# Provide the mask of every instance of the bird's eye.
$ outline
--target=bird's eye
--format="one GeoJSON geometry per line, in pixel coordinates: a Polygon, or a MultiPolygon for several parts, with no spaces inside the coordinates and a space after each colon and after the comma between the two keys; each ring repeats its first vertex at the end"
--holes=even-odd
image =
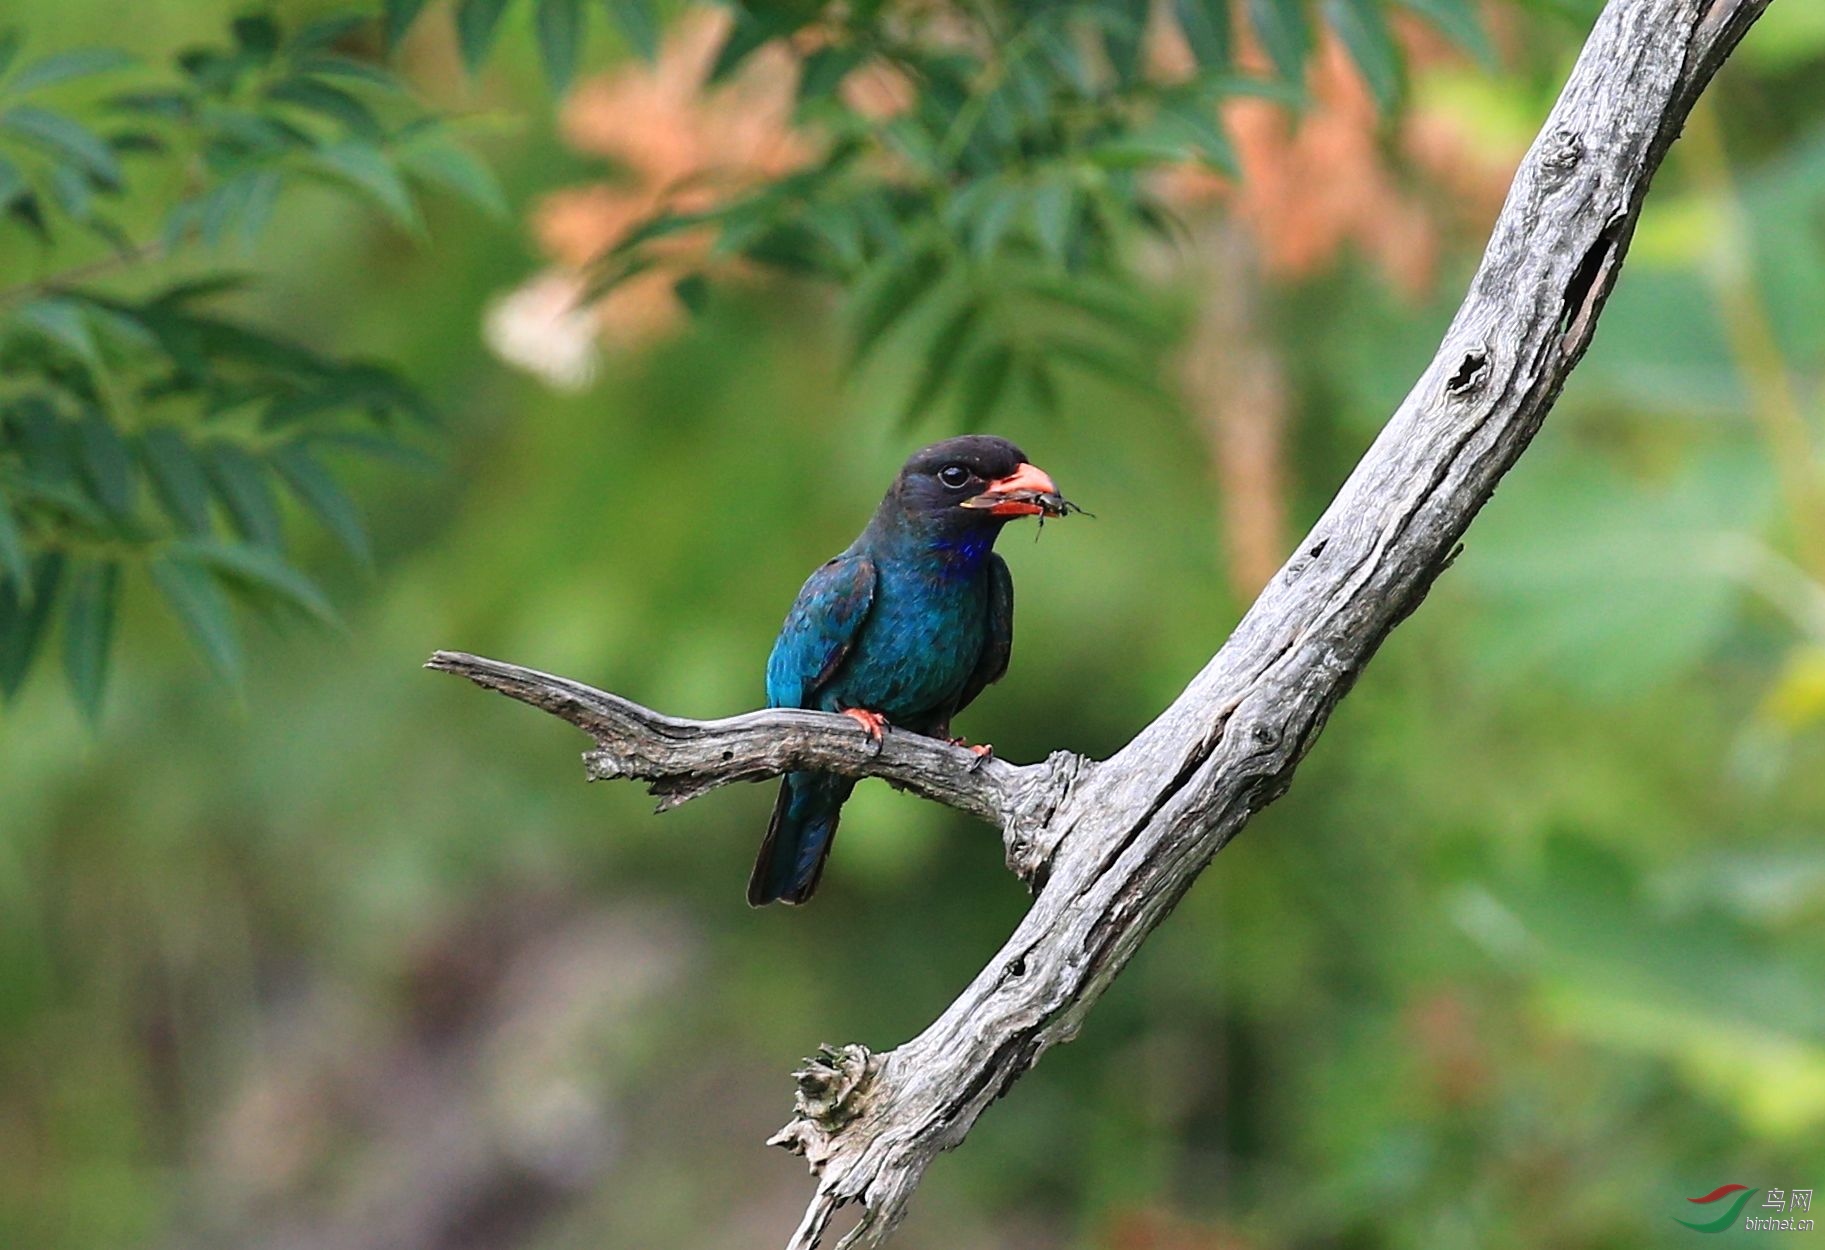
{"type": "Polygon", "coordinates": [[[972,475],[969,469],[961,465],[953,464],[941,469],[937,475],[940,482],[948,488],[955,489],[961,488],[969,482],[972,475]]]}

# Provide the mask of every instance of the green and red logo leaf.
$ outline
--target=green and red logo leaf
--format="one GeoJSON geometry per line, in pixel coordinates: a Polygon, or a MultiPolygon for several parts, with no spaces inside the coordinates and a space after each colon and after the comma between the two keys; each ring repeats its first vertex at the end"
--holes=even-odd
{"type": "Polygon", "coordinates": [[[1734,1225],[1746,1205],[1759,1191],[1740,1184],[1725,1184],[1700,1197],[1688,1198],[1688,1202],[1702,1205],[1720,1202],[1733,1194],[1737,1195],[1723,1214],[1715,1219],[1707,1222],[1696,1222],[1675,1218],[1675,1222],[1702,1233],[1720,1233],[1734,1225]]]}

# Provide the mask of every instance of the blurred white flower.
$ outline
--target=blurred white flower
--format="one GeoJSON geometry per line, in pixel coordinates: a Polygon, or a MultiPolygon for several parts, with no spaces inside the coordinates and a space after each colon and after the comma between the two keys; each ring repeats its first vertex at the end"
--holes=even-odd
{"type": "Polygon", "coordinates": [[[598,321],[593,311],[579,301],[584,285],[576,275],[557,269],[545,271],[492,303],[484,320],[484,338],[489,348],[503,361],[533,374],[557,390],[578,391],[590,384],[597,373],[600,357],[597,341],[598,321]]]}

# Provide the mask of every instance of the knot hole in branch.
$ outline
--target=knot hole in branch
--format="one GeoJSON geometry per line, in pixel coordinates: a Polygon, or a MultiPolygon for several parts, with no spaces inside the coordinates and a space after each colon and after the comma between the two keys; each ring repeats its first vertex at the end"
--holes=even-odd
{"type": "Polygon", "coordinates": [[[1565,289],[1557,332],[1560,351],[1567,356],[1576,356],[1588,341],[1608,288],[1603,278],[1620,264],[1622,238],[1627,222],[1627,214],[1620,212],[1612,215],[1586,251],[1565,289]]]}
{"type": "Polygon", "coordinates": [[[1320,539],[1312,544],[1308,549],[1299,554],[1285,566],[1284,575],[1289,582],[1295,581],[1304,576],[1323,555],[1328,544],[1329,539],[1320,539]]]}
{"type": "Polygon", "coordinates": [[[1462,399],[1482,389],[1490,374],[1490,361],[1487,348],[1481,345],[1465,353],[1456,369],[1446,384],[1446,393],[1452,397],[1462,399]]]}
{"type": "Polygon", "coordinates": [[[1003,985],[1016,981],[1026,976],[1028,969],[1027,955],[1023,953],[1016,956],[1004,966],[999,981],[1003,985]]]}

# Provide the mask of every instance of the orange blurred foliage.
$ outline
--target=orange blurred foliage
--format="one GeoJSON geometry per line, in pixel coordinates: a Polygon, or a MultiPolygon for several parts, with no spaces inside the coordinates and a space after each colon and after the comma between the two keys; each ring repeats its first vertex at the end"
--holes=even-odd
{"type": "MultiPolygon", "coordinates": [[[[684,313],[673,288],[679,276],[710,265],[710,231],[682,231],[654,241],[645,251],[650,267],[625,279],[589,308],[577,308],[587,266],[662,212],[701,212],[802,167],[816,156],[817,140],[792,124],[800,61],[821,39],[816,28],[757,50],[727,82],[708,83],[714,57],[730,26],[727,10],[698,8],[675,22],[654,64],[630,63],[580,85],[562,110],[561,131],[572,148],[610,161],[614,177],[549,194],[534,210],[530,227],[554,266],[496,303],[489,313],[487,340],[499,354],[561,386],[583,385],[593,374],[598,345],[638,346],[678,326],[684,313]]],[[[1516,153],[1484,154],[1450,118],[1413,110],[1385,124],[1357,71],[1336,39],[1326,37],[1308,75],[1313,105],[1299,116],[1268,100],[1236,99],[1222,106],[1222,118],[1235,140],[1244,176],[1235,182],[1199,166],[1182,166],[1159,175],[1156,189],[1181,212],[1226,207],[1253,237],[1268,278],[1297,278],[1320,271],[1352,245],[1373,260],[1397,289],[1414,297],[1431,286],[1449,217],[1481,221],[1494,215],[1516,153]]],[[[886,120],[912,107],[915,85],[891,66],[870,63],[850,73],[839,87],[845,104],[866,116],[886,120]]],[[[1176,27],[1162,18],[1152,25],[1151,61],[1158,77],[1180,79],[1192,71],[1191,55],[1176,27]]],[[[1453,54],[1437,36],[1413,21],[1397,27],[1409,64],[1418,69],[1453,54]]],[[[1245,71],[1264,72],[1264,58],[1246,39],[1237,60],[1245,71]]],[[[737,263],[720,260],[725,276],[737,263]]]]}
{"type": "MultiPolygon", "coordinates": [[[[1241,175],[1236,181],[1201,166],[1181,166],[1164,173],[1156,184],[1161,195],[1181,212],[1222,205],[1236,214],[1257,240],[1264,268],[1271,277],[1298,278],[1320,272],[1352,245],[1374,262],[1394,288],[1414,298],[1431,288],[1445,232],[1452,226],[1493,220],[1521,152],[1485,153],[1454,119],[1414,107],[1392,122],[1384,122],[1363,79],[1338,39],[1326,32],[1307,74],[1310,107],[1298,115],[1271,101],[1239,97],[1221,106],[1222,119],[1236,146],[1241,175]]],[[[1411,73],[1460,55],[1418,21],[1399,19],[1394,29],[1411,73]]],[[[1176,26],[1155,22],[1151,52],[1157,70],[1170,79],[1189,74],[1193,57],[1176,26]]],[[[1237,60],[1245,72],[1265,73],[1268,62],[1252,40],[1244,39],[1237,60]]]]}
{"type": "Polygon", "coordinates": [[[814,144],[790,124],[799,63],[791,50],[778,44],[759,49],[728,82],[708,85],[712,63],[731,22],[728,11],[699,9],[676,21],[653,64],[629,63],[580,85],[564,106],[559,125],[566,142],[579,151],[607,158],[617,171],[612,179],[552,193],[535,208],[531,223],[535,239],[557,265],[502,299],[489,311],[488,342],[500,355],[560,386],[581,386],[592,376],[595,341],[634,347],[674,328],[684,313],[673,288],[678,276],[704,267],[712,237],[708,231],[684,231],[656,241],[648,256],[657,263],[619,283],[585,310],[576,306],[585,286],[579,274],[641,224],[665,212],[697,212],[798,169],[815,154],[814,144]]]}

